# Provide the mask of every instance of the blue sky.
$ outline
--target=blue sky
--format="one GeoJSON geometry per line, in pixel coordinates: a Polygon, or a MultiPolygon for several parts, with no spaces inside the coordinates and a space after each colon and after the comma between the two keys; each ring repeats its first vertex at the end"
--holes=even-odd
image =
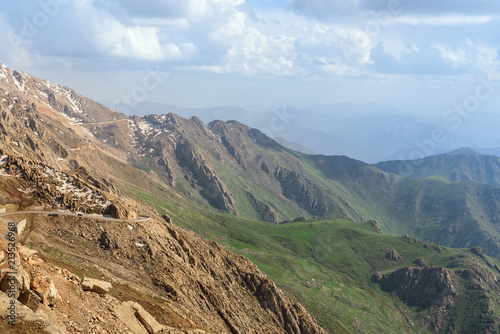
{"type": "MultiPolygon", "coordinates": [[[[0,6],[0,23],[1,37],[0,61],[11,67],[69,86],[93,99],[124,103],[124,97],[132,95],[134,103],[146,100],[189,107],[210,107],[220,105],[233,105],[253,109],[270,109],[290,105],[326,104],[344,102],[385,104],[407,113],[417,112],[428,115],[437,115],[454,103],[468,97],[483,77],[498,81],[500,62],[498,52],[500,45],[500,2],[493,0],[286,0],[275,1],[255,0],[167,0],[149,1],[123,0],[50,0],[30,1],[4,0],[0,6]]],[[[500,102],[499,93],[482,102],[481,108],[495,111],[500,102]]]]}

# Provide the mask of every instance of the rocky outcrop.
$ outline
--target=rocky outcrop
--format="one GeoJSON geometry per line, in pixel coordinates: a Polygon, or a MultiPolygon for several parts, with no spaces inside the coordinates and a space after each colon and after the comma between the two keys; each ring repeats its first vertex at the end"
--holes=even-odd
{"type": "Polygon", "coordinates": [[[106,213],[117,219],[132,220],[137,219],[137,213],[134,211],[117,202],[110,204],[107,208],[106,213]]]}
{"type": "Polygon", "coordinates": [[[422,268],[406,267],[386,275],[376,274],[372,277],[372,282],[378,283],[383,291],[389,292],[394,291],[407,304],[411,306],[429,307],[432,306],[442,306],[450,303],[456,295],[456,290],[453,284],[452,276],[452,272],[442,267],[426,267],[422,268]]]}
{"type": "Polygon", "coordinates": [[[401,261],[402,257],[398,254],[396,250],[392,250],[385,255],[386,259],[391,260],[389,261],[397,262],[401,261]]]}
{"type": "Polygon", "coordinates": [[[164,157],[161,157],[157,162],[158,165],[164,168],[167,174],[167,182],[170,186],[175,187],[176,182],[174,173],[173,172],[172,167],[168,160],[164,157]]]}
{"type": "Polygon", "coordinates": [[[384,234],[384,233],[380,227],[380,226],[376,220],[370,220],[366,223],[369,223],[373,228],[376,233],[380,234],[384,234]]]}
{"type": "Polygon", "coordinates": [[[131,301],[127,301],[117,305],[114,308],[114,312],[117,318],[127,325],[128,328],[135,334],[156,334],[162,332],[166,327],[158,323],[154,317],[143,308],[140,304],[131,301]]]}
{"type": "Polygon", "coordinates": [[[412,263],[418,266],[419,267],[425,267],[427,266],[427,262],[425,260],[421,259],[415,259],[412,263]]]}
{"type": "Polygon", "coordinates": [[[220,180],[214,168],[210,165],[189,141],[184,141],[178,145],[175,151],[180,166],[185,168],[189,171],[191,176],[192,186],[200,188],[200,192],[214,208],[231,212],[235,211],[236,203],[224,184],[220,180]]]}
{"type": "Polygon", "coordinates": [[[441,267],[406,267],[384,275],[377,273],[372,276],[371,281],[379,284],[381,289],[386,292],[393,292],[404,302],[409,306],[415,306],[421,309],[430,309],[434,310],[428,316],[426,320],[426,327],[433,332],[438,332],[443,325],[446,317],[452,308],[457,294],[453,279],[453,272],[441,267]]]}
{"type": "Polygon", "coordinates": [[[9,154],[7,160],[1,165],[8,174],[17,177],[20,185],[19,190],[40,202],[55,208],[67,209],[75,212],[96,213],[100,214],[109,213],[118,217],[132,217],[134,212],[124,212],[117,200],[112,204],[110,200],[110,195],[107,190],[107,187],[100,183],[91,180],[87,182],[75,174],[70,174],[56,170],[49,165],[13,154],[9,154]]]}
{"type": "Polygon", "coordinates": [[[87,291],[92,291],[101,294],[105,294],[112,288],[112,284],[108,282],[90,278],[86,277],[85,277],[82,282],[81,284],[82,290],[87,291]]]}
{"type": "Polygon", "coordinates": [[[248,196],[252,205],[257,213],[261,214],[260,215],[261,220],[267,222],[275,224],[276,224],[280,223],[279,216],[276,212],[271,206],[257,198],[252,193],[248,192],[248,196]]]}
{"type": "Polygon", "coordinates": [[[36,311],[25,305],[16,302],[15,307],[15,317],[11,315],[9,307],[12,308],[11,299],[4,293],[0,291],[0,324],[6,331],[6,333],[15,333],[8,330],[9,327],[14,329],[16,333],[34,333],[57,334],[61,334],[66,333],[45,321],[39,314],[35,313],[36,311]],[[8,323],[12,319],[14,320],[14,326],[8,323]],[[8,317],[12,316],[12,318],[8,317]]]}
{"type": "Polygon", "coordinates": [[[53,305],[60,297],[52,279],[41,274],[41,271],[29,264],[36,264],[37,262],[33,256],[37,253],[22,246],[17,247],[14,253],[12,248],[8,248],[7,240],[0,238],[0,290],[6,294],[12,299],[16,299],[30,309],[36,311],[40,304],[49,305],[53,305]],[[9,258],[13,253],[14,257],[9,258]],[[10,253],[6,253],[8,249],[10,253]]]}
{"type": "Polygon", "coordinates": [[[320,200],[315,194],[317,186],[307,177],[282,167],[278,167],[275,172],[274,177],[280,182],[283,195],[288,198],[291,199],[310,213],[310,214],[318,216],[325,216],[328,211],[328,205],[320,200]]]}
{"type": "Polygon", "coordinates": [[[241,155],[229,141],[225,135],[224,134],[221,138],[221,141],[224,146],[227,150],[230,155],[236,159],[239,164],[243,163],[242,162],[242,158],[241,155]]]}

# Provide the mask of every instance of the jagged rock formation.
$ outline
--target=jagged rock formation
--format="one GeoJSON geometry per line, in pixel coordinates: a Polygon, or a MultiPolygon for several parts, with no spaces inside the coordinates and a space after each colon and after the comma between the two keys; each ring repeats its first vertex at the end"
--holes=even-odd
{"type": "Polygon", "coordinates": [[[226,187],[220,180],[215,170],[203,157],[190,142],[186,141],[179,144],[176,149],[176,155],[179,161],[180,166],[185,167],[191,172],[192,178],[192,186],[201,188],[201,192],[205,197],[215,208],[231,212],[235,210],[236,204],[226,187]]]}
{"type": "Polygon", "coordinates": [[[372,282],[379,283],[383,291],[395,291],[398,296],[410,306],[418,306],[423,307],[436,306],[441,307],[450,304],[456,295],[456,290],[453,283],[452,277],[452,273],[448,270],[438,267],[426,267],[422,268],[406,267],[389,274],[384,275],[376,274],[372,277],[372,282]]]}
{"type": "Polygon", "coordinates": [[[396,250],[391,250],[391,251],[387,253],[385,257],[389,260],[394,262],[398,262],[401,261],[402,257],[398,254],[396,250]]]}
{"type": "Polygon", "coordinates": [[[406,267],[386,275],[376,274],[372,277],[372,282],[378,283],[383,291],[391,292],[394,291],[400,299],[410,306],[417,306],[423,308],[432,308],[433,310],[431,314],[426,321],[426,327],[433,332],[438,332],[443,325],[444,320],[453,306],[457,292],[452,278],[453,273],[446,269],[438,267],[428,267],[420,268],[406,267]]]}
{"type": "Polygon", "coordinates": [[[175,182],[175,175],[173,172],[172,166],[171,165],[165,157],[161,157],[157,162],[158,165],[164,167],[165,170],[167,174],[167,181],[170,186],[175,187],[176,183],[175,182]]]}
{"type": "Polygon", "coordinates": [[[19,184],[18,191],[22,192],[38,202],[52,208],[68,209],[74,212],[78,212],[104,214],[109,214],[115,218],[126,219],[137,219],[137,214],[124,205],[115,197],[107,186],[87,175],[87,180],[82,179],[76,172],[71,175],[64,172],[57,171],[49,165],[12,154],[3,156],[3,152],[0,148],[0,155],[4,158],[0,162],[0,166],[7,175],[14,176],[19,184]]]}
{"type": "Polygon", "coordinates": [[[277,224],[281,221],[279,221],[279,216],[273,208],[268,204],[262,201],[249,192],[248,195],[250,199],[250,202],[255,209],[257,213],[259,213],[262,220],[262,221],[269,222],[275,224],[277,224]]]}
{"type": "Polygon", "coordinates": [[[295,201],[302,207],[307,210],[311,215],[322,216],[326,215],[329,210],[328,206],[318,198],[314,193],[318,191],[318,187],[310,179],[305,176],[281,167],[278,167],[275,172],[274,175],[281,185],[283,195],[295,201]]]}
{"type": "Polygon", "coordinates": [[[12,71],[4,65],[0,63],[0,82],[1,86],[11,92],[15,92],[20,95],[29,100],[29,104],[34,103],[39,107],[47,110],[50,108],[64,115],[65,118],[77,122],[90,123],[108,121],[114,121],[127,118],[126,116],[120,113],[112,111],[98,103],[82,96],[70,88],[45,80],[40,79],[20,71],[12,71]]]}

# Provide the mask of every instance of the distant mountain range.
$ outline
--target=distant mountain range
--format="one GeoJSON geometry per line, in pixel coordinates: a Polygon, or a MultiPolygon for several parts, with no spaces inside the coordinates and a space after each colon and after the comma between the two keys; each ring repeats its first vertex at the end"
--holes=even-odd
{"type": "MultiPolygon", "coordinates": [[[[139,301],[175,332],[290,333],[426,333],[431,332],[494,333],[500,330],[499,265],[500,247],[500,188],[498,184],[498,158],[465,149],[417,160],[390,161],[374,165],[346,156],[350,149],[359,154],[392,155],[401,149],[414,150],[415,138],[431,138],[435,127],[410,118],[380,115],[339,118],[292,109],[258,114],[231,108],[208,108],[204,116],[237,116],[260,125],[262,130],[235,120],[204,121],[196,116],[185,118],[173,113],[125,115],[88,99],[68,88],[1,66],[0,81],[0,206],[19,209],[31,206],[95,212],[124,217],[138,213],[152,218],[142,224],[104,224],[66,217],[44,217],[36,221],[29,215],[30,228],[22,241],[59,265],[76,272],[114,281],[113,302],[139,301]],[[294,145],[342,152],[346,155],[303,154],[289,148],[294,145]],[[278,143],[269,136],[287,139],[278,143]]],[[[126,327],[105,307],[104,320],[94,322],[126,327]]],[[[43,306],[46,311],[61,312],[62,308],[43,306]]],[[[26,266],[36,265],[37,261],[26,261],[26,266]]],[[[130,319],[141,318],[131,311],[130,319]]]]}
{"type": "Polygon", "coordinates": [[[403,161],[388,161],[375,164],[376,167],[386,172],[413,178],[422,178],[439,175],[453,182],[458,181],[472,181],[496,186],[500,186],[500,157],[493,155],[485,155],[468,148],[463,148],[452,151],[445,154],[430,156],[419,160],[403,161]]]}
{"type": "MultiPolygon", "coordinates": [[[[315,152],[326,155],[346,155],[370,163],[374,163],[387,160],[402,160],[443,153],[461,147],[474,147],[483,152],[492,152],[499,153],[500,139],[494,126],[499,120],[500,116],[489,113],[476,113],[465,120],[455,129],[456,124],[447,123],[438,118],[422,120],[414,117],[397,115],[393,108],[377,105],[337,104],[326,106],[312,106],[310,111],[290,107],[269,111],[251,111],[236,107],[218,107],[201,109],[185,108],[158,103],[140,102],[131,112],[139,116],[154,114],[162,114],[173,113],[186,118],[196,116],[206,123],[216,120],[234,120],[260,130],[272,138],[280,138],[286,142],[295,143],[295,149],[305,153],[315,152]],[[442,132],[446,140],[428,145],[422,149],[422,145],[430,141],[436,128],[442,132]],[[477,128],[485,129],[478,134],[477,128]],[[486,123],[488,128],[483,127],[486,123]]],[[[102,102],[113,109],[113,103],[102,102]]]]}

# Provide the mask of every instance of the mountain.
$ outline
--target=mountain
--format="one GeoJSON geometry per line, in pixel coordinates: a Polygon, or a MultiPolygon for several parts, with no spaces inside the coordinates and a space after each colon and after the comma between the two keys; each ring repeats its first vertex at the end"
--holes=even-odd
{"type": "Polygon", "coordinates": [[[485,155],[468,148],[462,148],[444,154],[432,156],[417,160],[409,161],[392,161],[382,162],[375,165],[376,167],[389,173],[397,174],[415,178],[423,178],[438,175],[443,177],[453,182],[458,181],[465,181],[469,180],[491,185],[500,186],[500,158],[492,155],[485,155]]]}
{"type": "MultiPolygon", "coordinates": [[[[1,158],[0,191],[0,209],[20,213],[3,219],[1,234],[8,235],[7,224],[12,218],[21,232],[14,276],[5,252],[12,252],[5,241],[1,243],[1,291],[12,291],[12,295],[29,307],[19,309],[18,329],[24,333],[38,333],[44,327],[55,332],[135,332],[197,333],[228,332],[325,333],[315,320],[301,305],[291,301],[254,265],[245,258],[232,254],[214,242],[202,239],[171,224],[168,216],[161,217],[156,211],[125,196],[127,181],[141,179],[144,187],[155,183],[140,178],[141,172],[123,163],[129,153],[116,149],[125,147],[119,135],[127,136],[128,122],[127,117],[90,101],[66,88],[37,79],[20,72],[11,71],[2,66],[0,94],[0,154],[1,158]],[[79,216],[64,216],[59,210],[86,213],[79,216]],[[135,220],[137,211],[149,217],[148,221],[135,220]],[[42,208],[49,214],[35,214],[25,210],[42,208]],[[114,216],[119,220],[106,220],[102,214],[114,216]],[[107,295],[110,281],[113,287],[107,295]],[[71,116],[79,108],[76,116],[71,116]]],[[[1,313],[2,324],[7,326],[6,313],[1,313]]],[[[10,300],[1,292],[2,305],[10,300]]]]}
{"type": "Polygon", "coordinates": [[[316,154],[318,153],[296,142],[290,142],[285,139],[281,137],[276,137],[272,139],[274,140],[282,146],[288,149],[302,153],[308,154],[311,155],[316,154]]]}
{"type": "MultiPolygon", "coordinates": [[[[289,107],[266,111],[251,111],[236,107],[230,107],[226,106],[200,109],[180,107],[158,103],[142,102],[130,111],[127,107],[127,112],[132,112],[141,117],[146,115],[153,114],[159,115],[173,113],[185,118],[195,116],[207,124],[215,120],[221,120],[225,121],[234,120],[259,130],[273,138],[282,138],[289,142],[296,143],[312,151],[327,155],[345,155],[368,162],[376,162],[391,158],[407,151],[414,150],[416,139],[429,137],[436,126],[407,116],[401,116],[388,113],[395,111],[386,107],[374,105],[364,105],[360,106],[345,104],[332,105],[325,108],[311,107],[315,112],[289,107]],[[352,114],[361,114],[356,116],[352,114]]],[[[111,108],[121,109],[112,103],[103,102],[111,108]]]]}
{"type": "Polygon", "coordinates": [[[203,207],[211,207],[224,212],[276,224],[293,220],[298,217],[326,217],[338,215],[347,216],[354,220],[377,220],[385,232],[402,235],[408,233],[426,240],[452,247],[464,247],[481,246],[491,257],[500,255],[500,232],[497,226],[500,188],[468,182],[452,183],[443,179],[412,179],[386,173],[375,167],[344,156],[311,156],[288,150],[258,131],[234,121],[225,122],[215,121],[207,125],[195,117],[186,120],[172,114],[131,118],[130,128],[134,134],[131,140],[135,143],[136,153],[129,155],[133,164],[166,183],[186,199],[203,207]]]}
{"type": "MultiPolygon", "coordinates": [[[[32,311],[23,309],[22,331],[32,334],[42,327],[71,332],[93,332],[240,333],[357,333],[362,332],[415,333],[444,332],[487,333],[498,332],[498,260],[487,256],[499,254],[499,240],[496,224],[500,204],[499,187],[471,182],[451,182],[438,178],[414,179],[398,176],[346,156],[306,155],[287,149],[258,130],[235,121],[215,121],[205,124],[197,116],[187,119],[171,114],[128,117],[91,101],[66,88],[2,67],[4,75],[0,80],[0,211],[22,211],[4,220],[1,233],[6,236],[9,219],[19,222],[16,297],[32,311]],[[24,209],[46,209],[46,214],[30,213],[24,209]],[[137,220],[134,216],[149,216],[149,221],[137,220]],[[119,218],[105,221],[103,214],[119,218]],[[462,249],[443,247],[451,244],[462,249]]],[[[1,290],[6,291],[6,243],[0,245],[1,290]]],[[[0,303],[8,301],[0,292],[0,303]]]]}

